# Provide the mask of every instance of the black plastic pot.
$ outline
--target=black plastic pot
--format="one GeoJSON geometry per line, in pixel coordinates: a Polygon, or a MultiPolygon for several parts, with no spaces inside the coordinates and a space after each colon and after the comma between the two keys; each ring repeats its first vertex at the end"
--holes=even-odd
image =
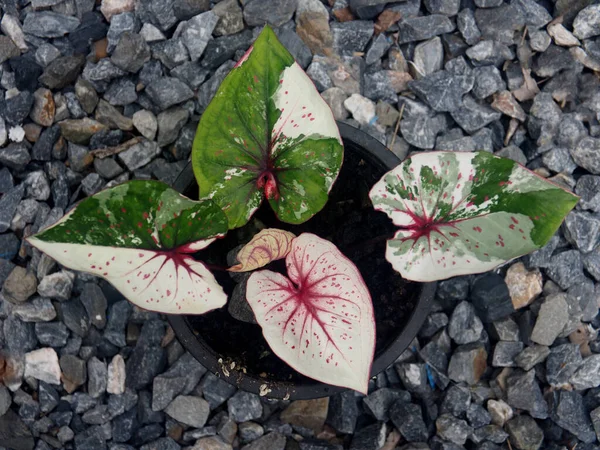
{"type": "MultiPolygon", "coordinates": [[[[324,384],[305,377],[296,382],[289,382],[285,380],[264,378],[264,374],[238,370],[228,362],[228,358],[216,351],[202,336],[202,332],[194,329],[193,316],[185,316],[169,315],[168,319],[179,340],[188,351],[209,370],[226,381],[246,391],[263,394],[266,386],[269,390],[267,397],[297,399],[307,399],[328,396],[346,389],[324,384]]],[[[371,372],[373,377],[391,365],[413,340],[430,310],[437,283],[411,283],[409,287],[413,290],[414,307],[401,327],[394,329],[391,339],[387,340],[385,347],[377,349],[371,372]]],[[[362,131],[342,123],[337,123],[344,142],[345,152],[345,160],[343,170],[348,158],[360,159],[360,165],[369,164],[381,175],[398,165],[401,161],[383,145],[362,131]]],[[[181,192],[190,193],[197,189],[191,165],[188,165],[176,180],[174,188],[181,192]]],[[[228,331],[225,324],[218,332],[226,336],[228,331]]]]}

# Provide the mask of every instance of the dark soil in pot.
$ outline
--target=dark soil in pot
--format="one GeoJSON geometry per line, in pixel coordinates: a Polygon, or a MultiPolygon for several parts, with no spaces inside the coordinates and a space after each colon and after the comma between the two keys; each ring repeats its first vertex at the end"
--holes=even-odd
{"type": "MultiPolygon", "coordinates": [[[[248,225],[229,232],[225,238],[217,240],[206,249],[196,254],[197,258],[212,265],[227,267],[227,253],[249,240],[261,226],[285,229],[298,235],[304,232],[314,233],[331,241],[357,265],[371,293],[376,318],[376,346],[375,359],[393,347],[396,354],[389,357],[386,366],[392,362],[409,342],[398,348],[398,336],[410,320],[418,304],[422,302],[424,284],[405,281],[385,259],[386,239],[393,235],[395,228],[386,215],[373,209],[368,194],[371,187],[390,168],[385,163],[354,142],[344,138],[345,153],[343,166],[324,209],[302,225],[291,225],[279,222],[269,206],[265,201],[248,225]]],[[[250,390],[255,390],[262,381],[276,396],[286,392],[295,397],[293,387],[312,386],[312,395],[303,393],[302,398],[326,395],[337,389],[328,387],[298,373],[277,357],[270,349],[258,325],[236,320],[225,307],[200,316],[187,316],[183,319],[201,344],[209,347],[220,356],[219,371],[233,367],[244,370],[231,375],[228,381],[235,382],[248,389],[243,379],[254,379],[250,390]]],[[[215,276],[230,298],[236,283],[228,272],[213,270],[215,276]]],[[[198,198],[197,184],[193,181],[182,193],[191,198],[198,198]]],[[[283,261],[270,264],[267,268],[285,273],[283,261]]],[[[170,318],[177,333],[177,322],[182,320],[170,318]]],[[[374,372],[384,369],[375,363],[374,372]]],[[[417,325],[413,337],[422,321],[419,316],[417,325]]]]}

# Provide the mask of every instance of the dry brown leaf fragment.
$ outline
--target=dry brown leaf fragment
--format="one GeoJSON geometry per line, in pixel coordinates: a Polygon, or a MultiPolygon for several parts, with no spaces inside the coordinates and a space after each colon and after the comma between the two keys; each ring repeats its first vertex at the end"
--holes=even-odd
{"type": "Polygon", "coordinates": [[[388,53],[388,61],[389,69],[398,71],[403,72],[408,72],[409,70],[408,62],[406,60],[402,52],[399,48],[391,48],[388,53]]]}
{"type": "Polygon", "coordinates": [[[296,33],[309,48],[313,54],[324,55],[330,55],[332,52],[333,39],[328,20],[328,17],[323,17],[320,13],[312,11],[306,11],[300,14],[297,14],[296,21],[297,22],[296,33]]]}
{"type": "Polygon", "coordinates": [[[508,116],[521,121],[523,123],[526,119],[526,115],[523,109],[515,99],[510,92],[505,90],[495,94],[491,107],[496,110],[508,116]]]}
{"type": "Polygon", "coordinates": [[[537,83],[531,76],[531,69],[526,69],[522,68],[523,78],[524,76],[524,82],[522,86],[516,90],[512,91],[513,96],[519,101],[521,102],[533,99],[536,94],[540,92],[537,83]]]}
{"type": "Polygon", "coordinates": [[[122,152],[143,141],[143,138],[139,137],[136,137],[116,146],[93,150],[89,154],[90,156],[102,159],[111,156],[115,155],[122,152]]]}
{"type": "Polygon", "coordinates": [[[390,85],[394,92],[399,93],[408,90],[408,82],[413,81],[413,77],[409,74],[410,73],[390,70],[386,72],[390,81],[390,85]]]}
{"type": "Polygon", "coordinates": [[[393,450],[398,447],[397,446],[401,439],[401,435],[400,434],[397,430],[393,429],[388,435],[387,437],[384,446],[379,450],[393,450]]]}
{"type": "Polygon", "coordinates": [[[333,14],[338,21],[341,22],[346,22],[354,20],[355,18],[349,7],[347,7],[343,8],[337,9],[333,11],[333,14]]]}
{"type": "Polygon", "coordinates": [[[285,258],[292,248],[292,240],[296,237],[293,233],[283,230],[273,228],[269,228],[260,231],[238,252],[237,256],[238,264],[228,269],[232,272],[244,272],[254,270],[264,266],[275,260],[285,258]]]}
{"type": "Polygon", "coordinates": [[[555,23],[547,26],[547,31],[549,35],[553,38],[556,45],[568,47],[577,46],[581,45],[580,41],[569,31],[560,23],[555,23]]]}
{"type": "Polygon", "coordinates": [[[385,10],[379,15],[375,24],[375,35],[377,35],[388,30],[392,25],[401,19],[402,15],[400,12],[395,11],[387,9],[389,10],[385,10]]]}
{"type": "Polygon", "coordinates": [[[519,121],[515,119],[511,119],[509,123],[509,125],[504,141],[504,146],[508,146],[514,134],[518,128],[519,124],[519,121]]]}

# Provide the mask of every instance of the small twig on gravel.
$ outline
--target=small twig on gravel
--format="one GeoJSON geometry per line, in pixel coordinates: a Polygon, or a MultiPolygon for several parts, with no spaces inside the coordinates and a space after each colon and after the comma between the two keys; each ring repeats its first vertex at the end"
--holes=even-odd
{"type": "Polygon", "coordinates": [[[101,159],[105,158],[109,156],[115,155],[124,151],[143,140],[141,137],[136,137],[117,146],[105,148],[94,150],[90,152],[93,156],[101,159]]]}
{"type": "Polygon", "coordinates": [[[524,43],[524,41],[528,32],[528,30],[527,26],[525,26],[523,34],[520,42],[520,46],[522,46],[524,43]]]}
{"type": "Polygon", "coordinates": [[[519,121],[513,118],[510,121],[506,136],[505,135],[504,145],[508,147],[510,140],[516,131],[519,125],[519,121]]]}
{"type": "Polygon", "coordinates": [[[402,120],[403,112],[405,107],[405,103],[403,103],[399,113],[399,116],[396,124],[395,127],[391,143],[390,148],[393,149],[395,141],[400,124],[401,118],[402,120]]]}

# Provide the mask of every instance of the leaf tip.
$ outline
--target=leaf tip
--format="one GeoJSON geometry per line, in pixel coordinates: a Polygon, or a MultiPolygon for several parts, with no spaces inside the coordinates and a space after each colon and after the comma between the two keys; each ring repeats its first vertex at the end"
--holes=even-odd
{"type": "Polygon", "coordinates": [[[236,265],[231,267],[227,269],[227,271],[232,272],[241,272],[243,267],[242,264],[236,264],[236,265]]]}
{"type": "Polygon", "coordinates": [[[368,396],[368,379],[365,384],[363,386],[356,389],[353,389],[360,393],[366,396],[367,394],[368,396]]]}
{"type": "Polygon", "coordinates": [[[38,238],[39,232],[35,234],[24,238],[25,242],[30,245],[36,248],[38,248],[38,246],[37,242],[41,240],[38,238]]]}
{"type": "Polygon", "coordinates": [[[262,35],[263,33],[266,34],[270,34],[274,36],[276,36],[274,31],[270,24],[266,23],[265,24],[260,34],[262,35]]]}

